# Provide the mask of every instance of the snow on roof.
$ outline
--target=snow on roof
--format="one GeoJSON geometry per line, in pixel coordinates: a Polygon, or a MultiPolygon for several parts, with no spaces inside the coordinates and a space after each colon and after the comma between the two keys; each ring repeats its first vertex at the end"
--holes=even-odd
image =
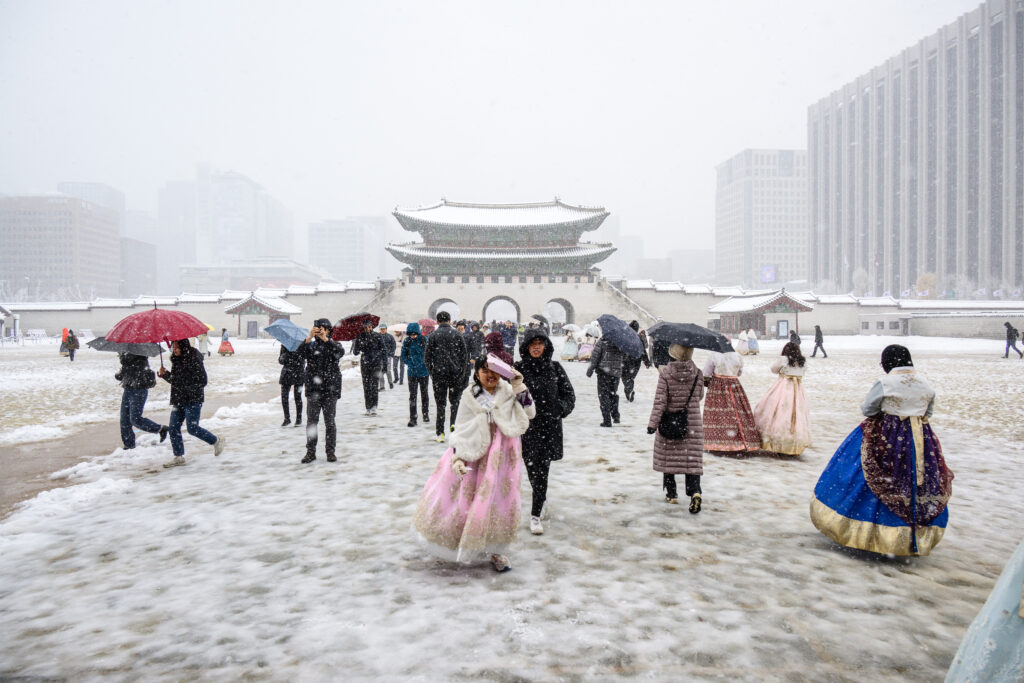
{"type": "Polygon", "coordinates": [[[683,292],[683,286],[678,282],[655,282],[654,287],[655,291],[662,292],[683,292]]]}
{"type": "Polygon", "coordinates": [[[344,292],[348,289],[345,283],[331,282],[333,283],[320,283],[316,288],[316,292],[325,292],[336,293],[344,292]]]}
{"type": "Polygon", "coordinates": [[[264,296],[256,293],[252,293],[243,299],[225,307],[225,312],[234,313],[244,309],[249,302],[253,302],[279,313],[290,315],[295,315],[303,313],[301,308],[282,299],[276,297],[264,296]]]}
{"type": "Polygon", "coordinates": [[[754,311],[768,306],[778,301],[788,300],[809,310],[813,308],[813,304],[783,290],[754,296],[733,296],[708,308],[710,313],[738,313],[754,311]]]}
{"type": "Polygon", "coordinates": [[[683,284],[682,287],[684,293],[689,294],[713,294],[713,290],[711,286],[707,284],[683,284]]]}
{"type": "Polygon", "coordinates": [[[890,296],[884,296],[880,297],[864,297],[858,299],[858,303],[862,306],[871,307],[894,306],[898,306],[898,301],[890,296]]]}
{"type": "Polygon", "coordinates": [[[132,307],[135,303],[133,299],[107,298],[97,298],[91,302],[91,307],[96,308],[118,308],[123,307],[128,308],[132,307]]]}
{"type": "Polygon", "coordinates": [[[978,310],[982,309],[1003,311],[1001,310],[1018,311],[1024,310],[1024,301],[1010,301],[994,300],[990,301],[980,300],[949,300],[939,299],[935,300],[923,299],[902,299],[898,302],[900,309],[938,309],[950,311],[965,310],[965,309],[978,310]]]}
{"type": "Polygon", "coordinates": [[[155,304],[159,306],[161,305],[172,306],[178,304],[178,298],[173,296],[140,295],[134,299],[135,305],[142,306],[147,305],[151,306],[155,304]]]}
{"type": "Polygon", "coordinates": [[[351,290],[374,290],[377,286],[375,282],[365,281],[350,281],[345,284],[346,289],[351,290]]]}
{"type": "Polygon", "coordinates": [[[220,294],[183,293],[177,297],[178,303],[219,303],[221,296],[220,294]]]}
{"type": "Polygon", "coordinates": [[[580,258],[607,255],[615,251],[614,246],[602,244],[581,243],[573,246],[531,249],[503,249],[499,250],[479,249],[463,249],[425,246],[420,244],[388,245],[387,249],[396,257],[464,259],[477,261],[538,260],[557,258],[580,258]]]}
{"type": "Polygon", "coordinates": [[[317,290],[317,286],[307,285],[290,285],[287,290],[287,295],[314,295],[317,290]]]}
{"type": "Polygon", "coordinates": [[[744,296],[745,293],[742,287],[735,286],[729,287],[713,287],[711,289],[711,293],[716,296],[729,297],[744,296]]]}
{"type": "Polygon", "coordinates": [[[86,311],[90,309],[90,302],[25,302],[23,303],[10,303],[4,304],[11,312],[28,311],[86,311]]]}
{"type": "Polygon", "coordinates": [[[625,284],[626,288],[639,290],[644,289],[656,289],[653,280],[627,280],[625,284]]]}
{"type": "Polygon", "coordinates": [[[434,205],[416,208],[396,208],[393,214],[398,219],[407,218],[426,223],[446,225],[492,227],[539,226],[580,222],[603,218],[610,214],[603,208],[576,206],[564,203],[557,198],[550,202],[519,204],[485,204],[442,201],[434,205]]]}
{"type": "Polygon", "coordinates": [[[811,295],[818,303],[825,304],[854,304],[858,303],[858,299],[851,294],[842,294],[838,295],[811,295]]]}

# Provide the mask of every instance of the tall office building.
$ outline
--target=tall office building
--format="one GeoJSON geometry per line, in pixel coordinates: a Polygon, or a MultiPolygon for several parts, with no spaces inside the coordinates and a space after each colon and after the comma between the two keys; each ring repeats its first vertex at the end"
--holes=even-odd
{"type": "Polygon", "coordinates": [[[385,251],[388,231],[387,218],[375,216],[364,216],[323,221],[309,225],[308,239],[310,263],[327,271],[333,277],[341,281],[369,281],[381,276],[397,277],[401,265],[385,251]],[[384,272],[385,256],[390,264],[389,272],[384,272]]]}
{"type": "Polygon", "coordinates": [[[991,0],[809,107],[811,273],[819,288],[899,296],[930,288],[961,296],[1008,293],[1024,283],[1024,2],[1020,0],[991,0]]]}
{"type": "Polygon", "coordinates": [[[20,293],[17,298],[32,300],[82,300],[102,296],[114,297],[119,295],[121,248],[119,237],[119,216],[114,210],[73,197],[54,195],[38,196],[0,196],[0,276],[4,281],[4,291],[20,293]]]}
{"type": "Polygon", "coordinates": [[[747,149],[717,166],[716,212],[715,217],[715,283],[751,287],[771,287],[784,282],[807,279],[807,153],[801,150],[769,150],[747,149]]]}

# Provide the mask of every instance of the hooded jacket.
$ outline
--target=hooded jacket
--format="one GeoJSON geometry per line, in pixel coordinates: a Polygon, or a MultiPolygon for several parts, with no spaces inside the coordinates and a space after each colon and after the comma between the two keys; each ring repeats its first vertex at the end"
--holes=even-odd
{"type": "Polygon", "coordinates": [[[150,368],[148,358],[137,355],[122,353],[119,356],[121,366],[119,372],[114,375],[115,379],[119,381],[124,389],[145,389],[152,388],[155,384],[155,375],[150,368]]]}
{"type": "Polygon", "coordinates": [[[531,420],[529,429],[522,435],[523,458],[532,461],[546,460],[550,461],[563,459],[563,439],[562,420],[573,411],[575,403],[575,393],[567,374],[560,364],[551,360],[555,348],[548,337],[541,329],[529,329],[525,333],[519,348],[521,359],[513,365],[522,375],[536,406],[536,416],[531,420]],[[536,339],[542,339],[546,345],[541,358],[532,358],[529,353],[529,345],[536,339]]]}
{"type": "Polygon", "coordinates": [[[502,332],[496,331],[486,335],[484,343],[484,350],[482,355],[492,354],[511,366],[514,362],[512,357],[505,351],[504,342],[504,338],[502,332]]]}
{"type": "Polygon", "coordinates": [[[426,341],[420,331],[420,325],[416,322],[408,324],[406,332],[406,338],[403,342],[401,354],[402,361],[407,367],[407,373],[409,377],[414,378],[426,377],[430,375],[425,362],[426,341]],[[412,338],[411,334],[417,334],[416,338],[412,338]]]}
{"type": "Polygon", "coordinates": [[[171,355],[171,369],[164,375],[163,379],[171,384],[170,405],[180,407],[204,403],[204,389],[208,381],[202,354],[191,346],[187,340],[179,340],[180,355],[171,355]]]}

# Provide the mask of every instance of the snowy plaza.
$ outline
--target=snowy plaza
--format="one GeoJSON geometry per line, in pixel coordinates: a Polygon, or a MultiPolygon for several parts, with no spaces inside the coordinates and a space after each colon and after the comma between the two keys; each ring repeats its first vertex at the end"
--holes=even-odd
{"type": "MultiPolygon", "coordinates": [[[[4,399],[0,404],[0,451],[4,458],[71,444],[82,462],[52,474],[53,488],[4,511],[0,533],[0,677],[145,680],[571,680],[631,677],[654,680],[940,680],[1022,534],[1024,362],[1002,359],[1002,345],[994,341],[912,337],[899,339],[913,351],[916,367],[938,392],[933,424],[955,478],[947,534],[929,557],[892,559],[840,548],[814,529],[807,513],[813,485],[836,447],[860,421],[859,404],[880,372],[878,357],[890,338],[834,337],[827,340],[829,359],[810,358],[806,382],[814,443],[800,458],[704,456],[704,511],[691,516],[684,505],[667,505],[651,463],[652,438],[645,433],[657,375],[642,369],[634,404],[622,401],[623,423],[601,431],[595,388],[582,363],[564,363],[577,392],[576,410],[565,422],[566,459],[553,464],[549,493],[551,516],[543,536],[530,535],[528,511],[510,555],[513,571],[497,575],[488,563],[466,569],[434,560],[415,546],[409,525],[420,490],[444,450],[427,426],[407,427],[408,397],[405,385],[382,393],[378,417],[364,417],[357,369],[347,370],[338,409],[339,463],[301,465],[304,429],[281,428],[276,342],[238,341],[236,357],[208,359],[208,402],[261,392],[268,397],[204,410],[203,425],[228,441],[223,455],[215,459],[210,447],[186,435],[187,466],[164,471],[170,448],[143,434],[134,452],[118,447],[116,355],[84,350],[72,365],[45,344],[0,349],[4,399]],[[77,429],[109,426],[104,443],[74,446],[77,429]]],[[[753,404],[767,390],[780,342],[764,341],[761,355],[746,358],[742,382],[753,404]]],[[[163,382],[151,394],[147,415],[164,422],[168,390],[163,382]]],[[[523,504],[531,497],[524,475],[523,504]]]]}

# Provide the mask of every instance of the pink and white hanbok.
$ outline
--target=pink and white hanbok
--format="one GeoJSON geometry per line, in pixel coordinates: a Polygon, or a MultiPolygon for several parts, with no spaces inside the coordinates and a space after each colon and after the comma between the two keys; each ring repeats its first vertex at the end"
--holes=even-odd
{"type": "Polygon", "coordinates": [[[800,455],[811,442],[809,415],[809,408],[802,382],[806,367],[789,365],[785,357],[775,360],[770,369],[779,376],[754,409],[755,423],[760,433],[762,450],[788,455],[800,455]]]}
{"type": "Polygon", "coordinates": [[[526,432],[537,411],[528,390],[516,395],[508,382],[501,380],[492,395],[473,382],[463,393],[449,449],[444,453],[426,484],[418,502],[413,522],[413,529],[418,539],[428,552],[442,559],[467,564],[482,561],[493,555],[502,555],[515,538],[520,524],[522,459],[521,435],[526,432]],[[465,462],[468,472],[461,477],[453,471],[452,462],[456,458],[465,462]]]}

